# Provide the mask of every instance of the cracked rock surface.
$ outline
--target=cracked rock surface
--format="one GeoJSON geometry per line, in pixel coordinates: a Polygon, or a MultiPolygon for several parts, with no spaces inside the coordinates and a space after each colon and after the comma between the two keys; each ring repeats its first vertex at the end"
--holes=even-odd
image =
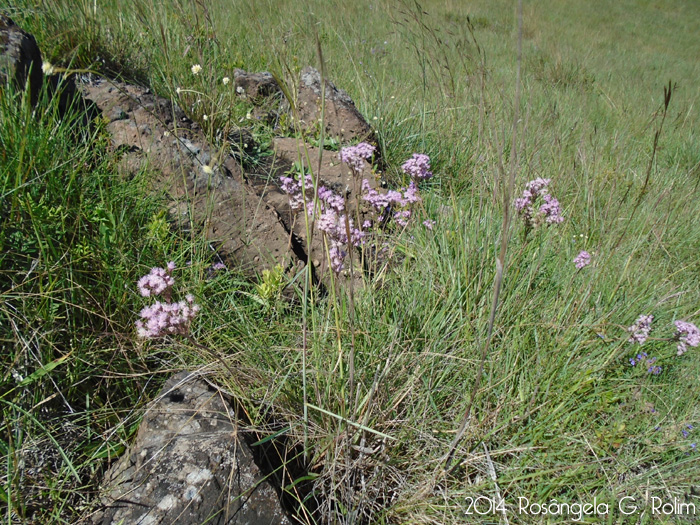
{"type": "Polygon", "coordinates": [[[198,125],[186,118],[183,112],[168,100],[154,95],[147,88],[99,80],[82,86],[85,97],[97,106],[108,123],[107,127],[115,147],[123,149],[122,167],[128,174],[148,169],[153,190],[166,192],[171,202],[170,210],[175,221],[181,226],[202,228],[208,239],[239,264],[242,270],[251,274],[273,267],[278,263],[284,266],[298,258],[290,248],[289,236],[274,210],[257,195],[245,181],[239,162],[229,153],[220,153],[210,146],[198,125]]]}
{"type": "Polygon", "coordinates": [[[120,523],[134,525],[186,525],[206,523],[212,525],[290,525],[281,507],[277,493],[255,464],[252,452],[239,436],[238,426],[232,408],[220,393],[195,373],[181,372],[170,378],[146,412],[133,445],[110,469],[104,479],[101,507],[91,518],[92,525],[116,525],[120,523]]]}

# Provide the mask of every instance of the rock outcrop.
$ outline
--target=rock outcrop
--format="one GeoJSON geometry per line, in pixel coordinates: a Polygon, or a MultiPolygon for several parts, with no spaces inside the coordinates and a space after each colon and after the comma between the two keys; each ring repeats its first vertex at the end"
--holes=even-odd
{"type": "MultiPolygon", "coordinates": [[[[122,167],[131,175],[143,169],[150,171],[153,189],[165,192],[171,199],[171,217],[182,227],[201,227],[209,239],[245,271],[252,275],[280,264],[287,269],[297,268],[308,262],[305,221],[294,218],[287,195],[280,189],[280,176],[298,170],[300,166],[319,177],[319,186],[324,186],[345,197],[352,217],[357,220],[362,177],[367,176],[372,187],[377,186],[367,163],[363,173],[355,174],[339,160],[337,152],[324,151],[319,165],[319,149],[298,139],[279,137],[272,141],[273,154],[244,170],[246,156],[250,154],[254,146],[254,137],[244,128],[229,132],[225,147],[216,148],[209,144],[201,128],[168,100],[153,94],[146,88],[98,79],[80,86],[85,97],[97,107],[105,120],[115,148],[123,150],[122,167]]],[[[316,277],[322,280],[327,274],[327,264],[319,234],[313,242],[312,260],[316,277]]],[[[351,102],[338,112],[348,123],[354,106],[351,102]]],[[[356,122],[347,129],[347,136],[357,140],[361,137],[348,134],[361,126],[356,122]]],[[[253,83],[247,88],[256,93],[253,83]]],[[[333,127],[340,123],[330,120],[333,127]]]]}
{"type": "Polygon", "coordinates": [[[281,93],[281,88],[271,73],[267,72],[250,73],[240,69],[234,69],[234,85],[237,94],[254,102],[257,102],[264,98],[281,93]]]}
{"type": "Polygon", "coordinates": [[[207,523],[213,525],[286,525],[291,524],[280,506],[278,494],[256,465],[251,450],[239,436],[237,419],[229,404],[216,389],[211,387],[195,373],[181,372],[167,380],[160,394],[149,407],[144,416],[135,441],[128,451],[110,469],[104,479],[101,507],[91,518],[92,525],[190,525],[207,523]]]}
{"type": "Polygon", "coordinates": [[[43,83],[42,60],[40,50],[34,37],[21,29],[7,16],[0,14],[0,83],[14,82],[16,89],[23,90],[29,80],[29,92],[32,105],[36,104],[43,83]]]}
{"type": "Polygon", "coordinates": [[[246,182],[240,163],[230,150],[220,151],[208,143],[203,132],[197,124],[188,119],[182,111],[168,100],[153,94],[148,89],[116,82],[98,80],[82,86],[85,96],[97,106],[108,123],[107,129],[111,135],[114,147],[123,149],[122,166],[126,173],[133,174],[145,168],[151,175],[153,190],[165,192],[171,199],[171,217],[181,226],[202,228],[209,239],[246,271],[253,274],[280,264],[284,266],[299,260],[291,245],[289,236],[274,209],[260,198],[246,182]]]}
{"type": "MultiPolygon", "coordinates": [[[[343,90],[337,88],[333,83],[326,79],[325,84],[325,100],[324,123],[326,136],[336,139],[341,143],[346,143],[354,140],[375,143],[374,136],[372,129],[356,107],[350,96],[343,90]]],[[[303,128],[311,130],[319,128],[321,119],[321,102],[322,94],[320,73],[314,67],[306,67],[301,72],[296,102],[298,115],[303,128]]]]}

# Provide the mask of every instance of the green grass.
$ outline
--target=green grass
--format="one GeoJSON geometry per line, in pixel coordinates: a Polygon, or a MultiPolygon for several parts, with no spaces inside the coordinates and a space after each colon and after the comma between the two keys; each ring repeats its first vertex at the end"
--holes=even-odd
{"type": "MultiPolygon", "coordinates": [[[[680,517],[615,513],[622,496],[680,498],[698,488],[700,453],[691,448],[700,432],[698,348],[676,357],[672,321],[679,319],[699,323],[700,165],[697,10],[694,2],[532,2],[525,5],[517,194],[530,178],[549,177],[567,221],[526,234],[516,218],[509,234],[507,264],[489,352],[467,430],[456,451],[458,467],[446,475],[441,466],[469,401],[487,332],[503,213],[501,162],[508,167],[514,93],[516,36],[515,4],[510,2],[378,2],[214,2],[113,2],[109,4],[13,1],[9,14],[36,37],[47,59],[63,67],[88,67],[150,85],[158,93],[176,98],[176,87],[211,93],[212,108],[185,108],[196,118],[219,111],[224,126],[245,116],[247,106],[231,104],[231,87],[220,82],[236,68],[272,71],[287,81],[306,64],[318,65],[316,36],[320,41],[329,77],[350,94],[377,131],[392,181],[400,177],[399,166],[414,150],[430,154],[436,176],[424,190],[424,215],[437,221],[433,233],[419,225],[391,239],[395,265],[371,278],[350,298],[347,285],[326,297],[292,302],[267,294],[232,271],[209,280],[210,251],[202,238],[168,229],[158,200],[145,194],[148,172],[125,181],[103,130],[82,138],[74,122],[57,120],[46,102],[36,118],[7,91],[0,99],[0,333],[2,349],[2,503],[5,522],[70,523],[87,514],[107,460],[121,453],[138,427],[138,410],[170,371],[187,365],[220,368],[220,383],[239,397],[255,425],[264,426],[264,407],[275,406],[275,416],[288,422],[290,442],[304,445],[323,519],[335,523],[420,523],[504,522],[501,516],[466,516],[467,498],[504,496],[510,523],[543,523],[544,517],[516,513],[518,496],[537,503],[607,501],[612,513],[592,522],[680,522],[680,517]],[[236,363],[234,377],[207,353],[185,340],[146,343],[136,340],[132,324],[145,301],[136,294],[135,281],[150,268],[170,261],[177,261],[178,290],[192,290],[204,309],[193,327],[194,340],[236,363]],[[642,314],[654,314],[654,330],[644,348],[664,369],[657,377],[627,361],[638,352],[625,331],[642,314]],[[669,79],[675,85],[647,185],[646,178],[669,79]],[[571,261],[582,248],[594,253],[592,265],[577,272],[571,261]],[[203,74],[194,78],[189,67],[201,63],[203,74]]],[[[303,278],[291,285],[304,298],[303,278]]]]}

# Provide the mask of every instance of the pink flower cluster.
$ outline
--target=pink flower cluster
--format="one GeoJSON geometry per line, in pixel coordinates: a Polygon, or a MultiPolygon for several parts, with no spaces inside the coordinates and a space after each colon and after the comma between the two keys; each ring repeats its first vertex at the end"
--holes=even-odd
{"type": "Polygon", "coordinates": [[[697,347],[700,343],[700,331],[694,324],[682,321],[675,321],[676,333],[675,337],[679,340],[677,347],[677,355],[682,355],[687,351],[688,346],[697,347]]]}
{"type": "Polygon", "coordinates": [[[289,195],[289,203],[292,210],[297,211],[304,207],[304,200],[303,195],[306,194],[308,199],[312,195],[314,187],[312,176],[308,174],[303,176],[304,187],[302,192],[302,179],[298,180],[290,177],[282,176],[280,177],[281,187],[282,190],[289,195]]]}
{"type": "Polygon", "coordinates": [[[154,338],[163,337],[167,335],[188,335],[190,324],[192,320],[200,310],[199,305],[195,304],[193,296],[187,294],[186,301],[181,301],[174,303],[167,303],[156,301],[153,305],[143,308],[140,315],[144,321],[137,321],[136,324],[138,336],[144,338],[154,338]]]}
{"type": "Polygon", "coordinates": [[[430,170],[430,159],[428,155],[422,154],[414,153],[411,159],[408,159],[402,166],[403,172],[415,179],[422,180],[426,180],[434,176],[430,170]]]}
{"type": "Polygon", "coordinates": [[[588,252],[584,250],[579,253],[573,261],[577,269],[581,269],[590,264],[591,260],[591,256],[588,252]]]}
{"type": "MultiPolygon", "coordinates": [[[[337,274],[344,269],[344,262],[347,252],[342,248],[350,244],[356,248],[362,244],[365,233],[354,226],[353,220],[346,215],[344,199],[326,187],[320,187],[318,191],[318,202],[319,206],[317,223],[319,230],[323,231],[330,243],[329,254],[332,268],[337,274]],[[348,225],[351,237],[348,240],[348,225]]],[[[309,215],[313,217],[315,208],[309,206],[309,215]]]]}
{"type": "Polygon", "coordinates": [[[139,337],[151,339],[171,335],[188,335],[190,324],[200,309],[199,305],[195,304],[193,295],[187,295],[185,300],[174,303],[170,300],[172,289],[175,282],[171,274],[175,267],[175,262],[169,262],[166,269],[154,268],[145,276],[138,280],[138,287],[141,295],[145,297],[163,295],[165,302],[157,301],[152,305],[141,310],[140,314],[141,320],[136,321],[137,333],[139,337]]]}
{"type": "Polygon", "coordinates": [[[393,212],[393,218],[402,228],[407,225],[411,215],[410,205],[421,201],[417,186],[412,180],[407,188],[402,188],[398,191],[392,190],[382,193],[370,187],[369,180],[363,179],[362,186],[363,194],[362,199],[372,205],[378,214],[380,222],[387,219],[387,213],[393,212]]]}
{"type": "Polygon", "coordinates": [[[305,186],[303,194],[301,179],[297,181],[289,177],[281,177],[281,188],[289,195],[290,205],[295,211],[304,208],[304,192],[306,197],[306,207],[309,217],[316,219],[317,226],[327,237],[330,243],[329,252],[332,269],[337,273],[343,270],[347,252],[342,248],[349,243],[357,248],[363,243],[364,232],[354,226],[352,218],[346,218],[344,198],[324,186],[318,188],[317,198],[313,199],[313,183],[311,176],[307,174],[303,178],[305,186]],[[346,220],[348,221],[350,232],[350,240],[347,234],[346,220]]]}
{"type": "Polygon", "coordinates": [[[374,153],[376,149],[374,146],[366,143],[360,143],[355,146],[345,147],[340,150],[339,157],[341,161],[345,163],[356,173],[360,173],[364,166],[364,161],[370,159],[374,153]]]}
{"type": "Polygon", "coordinates": [[[631,333],[631,337],[627,340],[631,343],[636,343],[643,344],[647,339],[651,330],[651,324],[654,318],[654,315],[640,315],[634,324],[629,327],[627,331],[631,333]]]}
{"type": "Polygon", "coordinates": [[[172,271],[175,269],[175,262],[169,262],[166,269],[155,267],[146,275],[140,278],[137,284],[140,293],[143,297],[156,296],[170,290],[175,282],[171,275],[172,271]]]}
{"type": "Polygon", "coordinates": [[[548,186],[551,182],[551,179],[538,178],[528,182],[523,192],[521,197],[515,200],[515,206],[523,220],[527,228],[534,228],[543,223],[550,224],[557,224],[563,222],[564,218],[561,214],[561,209],[558,200],[551,195],[548,190],[548,186]]]}
{"type": "MultiPolygon", "coordinates": [[[[392,190],[382,193],[370,187],[368,179],[362,181],[363,200],[373,206],[378,215],[380,221],[384,222],[388,218],[387,214],[391,213],[397,224],[402,227],[406,227],[412,214],[411,205],[420,202],[421,198],[415,181],[411,180],[408,186],[398,190],[392,190]]],[[[430,158],[424,154],[415,154],[402,166],[403,172],[417,180],[426,179],[432,177],[430,170],[430,158]]],[[[432,230],[433,221],[426,221],[429,225],[425,225],[432,230]]]]}
{"type": "MultiPolygon", "coordinates": [[[[358,247],[364,243],[365,230],[372,226],[372,221],[368,220],[363,221],[361,229],[355,227],[352,219],[348,218],[345,208],[345,199],[325,186],[319,187],[315,196],[313,178],[308,174],[298,179],[285,176],[280,178],[280,187],[288,195],[291,208],[296,211],[306,207],[308,214],[330,242],[329,251],[332,269],[338,273],[343,270],[347,245],[358,247]],[[348,239],[348,224],[351,233],[348,239]]],[[[362,183],[362,199],[372,205],[377,214],[378,222],[385,223],[390,216],[402,227],[407,226],[412,213],[410,206],[421,201],[416,182],[412,180],[407,187],[382,193],[370,187],[369,181],[365,178],[362,183]]],[[[354,146],[342,148],[339,155],[341,161],[345,163],[357,174],[362,171],[365,161],[371,159],[376,147],[366,143],[361,143],[354,146]]],[[[415,154],[403,166],[404,172],[416,179],[425,179],[430,177],[430,160],[427,155],[415,154]]],[[[434,221],[425,221],[426,228],[432,229],[434,221]]]]}

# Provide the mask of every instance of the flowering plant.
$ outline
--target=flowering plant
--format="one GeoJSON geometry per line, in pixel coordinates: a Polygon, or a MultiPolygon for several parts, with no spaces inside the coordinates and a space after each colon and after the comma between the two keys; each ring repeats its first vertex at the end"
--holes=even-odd
{"type": "Polygon", "coordinates": [[[520,198],[515,200],[515,206],[526,227],[526,232],[536,228],[543,224],[558,224],[564,221],[558,200],[549,193],[548,187],[552,179],[537,178],[528,182],[520,198]]]}
{"type": "Polygon", "coordinates": [[[163,337],[169,335],[188,335],[191,322],[200,310],[200,306],[194,303],[194,298],[191,294],[187,294],[184,301],[172,302],[172,288],[175,283],[172,273],[176,267],[174,262],[169,262],[165,269],[156,267],[138,281],[137,285],[141,295],[147,297],[162,295],[164,302],[157,301],[153,304],[142,309],[140,313],[141,320],[136,321],[137,333],[139,337],[149,339],[163,337]]]}
{"type": "MultiPolygon", "coordinates": [[[[422,201],[416,183],[413,179],[406,188],[381,192],[373,189],[366,177],[362,182],[362,200],[370,204],[375,215],[374,220],[365,220],[359,228],[355,226],[354,221],[348,216],[344,197],[335,193],[329,188],[321,185],[314,194],[314,184],[311,174],[300,174],[298,178],[287,176],[280,177],[281,189],[288,194],[290,207],[295,211],[306,209],[308,214],[329,241],[329,253],[331,268],[337,273],[343,270],[348,247],[360,247],[365,243],[366,230],[372,227],[373,222],[384,225],[392,218],[400,227],[406,227],[412,215],[411,205],[422,201]]],[[[365,143],[360,143],[354,146],[342,148],[339,153],[340,160],[349,166],[355,175],[359,175],[376,150],[375,146],[365,143]]],[[[402,167],[403,171],[417,180],[426,179],[432,176],[429,156],[422,154],[415,154],[402,167]]],[[[432,229],[434,221],[424,221],[425,228],[432,229]]]]}

